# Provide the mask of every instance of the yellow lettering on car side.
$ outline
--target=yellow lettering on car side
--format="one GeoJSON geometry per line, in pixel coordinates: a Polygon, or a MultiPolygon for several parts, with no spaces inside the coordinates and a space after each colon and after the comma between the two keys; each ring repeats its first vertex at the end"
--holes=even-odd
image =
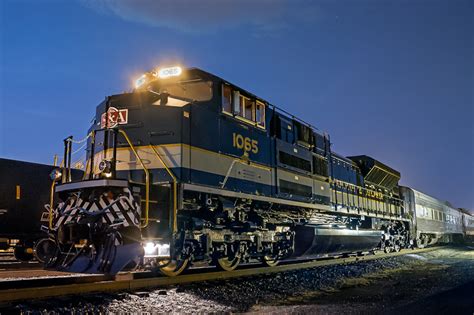
{"type": "Polygon", "coordinates": [[[236,149],[244,150],[244,153],[253,152],[251,153],[257,154],[259,151],[258,145],[258,141],[247,137],[242,136],[241,134],[233,133],[233,147],[238,148],[236,149]]]}

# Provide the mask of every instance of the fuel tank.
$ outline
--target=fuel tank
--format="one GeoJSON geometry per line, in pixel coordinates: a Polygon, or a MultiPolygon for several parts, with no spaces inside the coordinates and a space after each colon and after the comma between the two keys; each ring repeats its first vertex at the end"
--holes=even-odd
{"type": "Polygon", "coordinates": [[[344,226],[332,225],[305,225],[296,227],[295,240],[295,256],[307,257],[322,256],[329,254],[340,254],[373,250],[379,245],[383,232],[379,230],[359,229],[350,229],[344,226]]]}

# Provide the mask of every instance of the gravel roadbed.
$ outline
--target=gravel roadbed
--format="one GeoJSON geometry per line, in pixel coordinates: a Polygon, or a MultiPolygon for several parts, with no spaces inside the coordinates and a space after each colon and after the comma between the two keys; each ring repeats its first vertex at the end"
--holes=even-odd
{"type": "MultiPolygon", "coordinates": [[[[463,248],[442,248],[421,254],[410,254],[398,257],[367,261],[266,275],[221,281],[204,282],[150,290],[113,294],[98,294],[79,297],[66,297],[13,305],[3,309],[5,313],[10,312],[34,314],[93,313],[180,313],[234,313],[239,312],[282,314],[322,313],[327,314],[388,313],[410,312],[426,305],[431,306],[429,298],[448,292],[460,286],[474,282],[474,250],[463,248]]],[[[456,308],[460,311],[470,310],[467,304],[465,308],[456,308]]],[[[452,309],[448,306],[444,308],[438,305],[443,310],[448,311],[452,309]]],[[[474,291],[470,290],[471,295],[474,302],[474,291]]],[[[451,293],[452,298],[456,301],[456,294],[451,293]]],[[[429,312],[436,313],[437,308],[429,312]]],[[[435,301],[443,301],[438,297],[435,301]]]]}

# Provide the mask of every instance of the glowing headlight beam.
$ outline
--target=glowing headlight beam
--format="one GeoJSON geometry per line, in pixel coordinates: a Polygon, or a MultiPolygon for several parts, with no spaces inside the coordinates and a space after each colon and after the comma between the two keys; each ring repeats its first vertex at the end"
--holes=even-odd
{"type": "Polygon", "coordinates": [[[148,242],[144,247],[145,255],[154,255],[156,252],[156,247],[154,243],[152,242],[148,242]]]}
{"type": "Polygon", "coordinates": [[[182,72],[182,68],[178,66],[173,66],[175,67],[170,67],[158,69],[155,71],[150,72],[142,75],[137,79],[135,81],[135,88],[138,89],[142,87],[146,84],[156,80],[156,78],[161,79],[165,79],[171,77],[180,76],[182,72]]]}
{"type": "Polygon", "coordinates": [[[146,74],[143,74],[142,76],[135,81],[135,88],[139,88],[147,82],[147,78],[146,74]]]}

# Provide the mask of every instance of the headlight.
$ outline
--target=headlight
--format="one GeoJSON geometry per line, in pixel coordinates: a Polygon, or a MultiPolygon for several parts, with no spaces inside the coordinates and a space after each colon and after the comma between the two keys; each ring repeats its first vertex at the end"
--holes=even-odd
{"type": "Polygon", "coordinates": [[[145,254],[145,257],[169,257],[170,255],[170,244],[164,243],[164,244],[149,242],[148,242],[143,246],[145,254]]]}
{"type": "Polygon", "coordinates": [[[60,169],[53,169],[50,174],[50,176],[49,174],[51,180],[55,181],[59,180],[62,176],[62,173],[60,169]]]}
{"type": "Polygon", "coordinates": [[[135,89],[139,89],[144,87],[148,85],[148,83],[150,83],[156,80],[157,78],[156,74],[154,73],[147,72],[139,77],[139,78],[135,80],[135,89]]]}
{"type": "Polygon", "coordinates": [[[151,72],[148,72],[142,75],[137,79],[134,81],[135,89],[140,89],[144,87],[149,83],[153,82],[157,79],[166,79],[172,77],[177,77],[181,75],[183,70],[182,69],[182,68],[178,66],[173,66],[175,67],[161,68],[157,69],[151,72]]]}
{"type": "Polygon", "coordinates": [[[99,164],[98,168],[100,172],[101,173],[105,175],[106,177],[110,177],[112,176],[111,169],[111,162],[106,160],[102,160],[99,164]]]}
{"type": "Polygon", "coordinates": [[[162,68],[157,71],[157,76],[162,79],[171,77],[176,76],[180,76],[182,72],[182,68],[178,66],[174,66],[176,67],[162,68]]]}
{"type": "Polygon", "coordinates": [[[147,76],[145,73],[144,75],[143,75],[135,81],[135,88],[139,88],[143,85],[148,81],[147,76]]]}

